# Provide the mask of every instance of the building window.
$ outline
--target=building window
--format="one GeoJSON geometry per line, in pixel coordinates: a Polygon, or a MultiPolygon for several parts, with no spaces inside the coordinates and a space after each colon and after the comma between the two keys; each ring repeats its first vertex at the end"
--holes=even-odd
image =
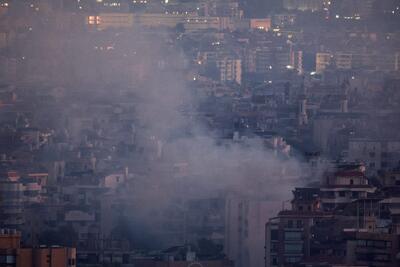
{"type": "Polygon", "coordinates": [[[289,231],[285,231],[284,236],[285,240],[302,240],[302,232],[295,232],[289,231]]]}
{"type": "Polygon", "coordinates": [[[375,163],[373,162],[372,161],[369,165],[370,168],[375,168],[375,163]]]}
{"type": "Polygon", "coordinates": [[[302,248],[303,250],[302,243],[285,243],[284,248],[285,253],[300,253],[298,254],[302,253],[302,248]]]}
{"type": "Polygon", "coordinates": [[[387,245],[385,241],[374,241],[374,247],[377,248],[386,248],[387,245]]]}
{"type": "Polygon", "coordinates": [[[373,260],[376,261],[390,261],[390,255],[386,254],[376,254],[373,256],[373,260]]]}
{"type": "Polygon", "coordinates": [[[276,252],[274,253],[278,252],[278,243],[274,242],[275,243],[271,243],[270,252],[274,252],[272,253],[276,252]]]}
{"type": "Polygon", "coordinates": [[[130,255],[128,254],[123,254],[122,261],[123,264],[127,264],[130,263],[130,255]]]}
{"type": "Polygon", "coordinates": [[[271,239],[272,240],[278,240],[278,230],[272,230],[270,231],[271,239]]]}
{"type": "Polygon", "coordinates": [[[335,207],[336,206],[332,203],[327,203],[323,204],[324,209],[329,210],[333,210],[335,207]]]}
{"type": "Polygon", "coordinates": [[[334,192],[332,191],[327,191],[329,192],[325,192],[325,196],[328,198],[334,198],[334,192]]]}
{"type": "Polygon", "coordinates": [[[295,263],[300,261],[302,259],[299,257],[288,257],[284,260],[288,263],[295,263]]]}
{"type": "MultiPolygon", "coordinates": [[[[13,255],[0,255],[0,264],[7,264],[5,265],[8,266],[8,264],[15,264],[16,262],[16,257],[13,255]]],[[[0,265],[2,266],[4,265],[0,265]]]]}
{"type": "Polygon", "coordinates": [[[366,245],[366,240],[357,240],[357,246],[361,247],[365,247],[366,245]]]}
{"type": "Polygon", "coordinates": [[[339,191],[339,196],[341,197],[345,197],[345,191],[339,191]]]}
{"type": "Polygon", "coordinates": [[[287,223],[288,228],[293,228],[293,221],[292,220],[288,220],[288,225],[287,223]]]}
{"type": "Polygon", "coordinates": [[[370,247],[374,247],[374,241],[370,240],[367,240],[367,246],[370,247]]]}

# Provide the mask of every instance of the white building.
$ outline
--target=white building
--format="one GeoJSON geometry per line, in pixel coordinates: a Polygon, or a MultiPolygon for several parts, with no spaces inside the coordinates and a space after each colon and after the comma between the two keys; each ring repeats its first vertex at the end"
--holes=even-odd
{"type": "Polygon", "coordinates": [[[241,64],[241,60],[239,59],[224,58],[222,59],[218,59],[216,62],[217,68],[219,69],[220,73],[220,81],[223,82],[235,82],[241,85],[242,68],[241,64]]]}

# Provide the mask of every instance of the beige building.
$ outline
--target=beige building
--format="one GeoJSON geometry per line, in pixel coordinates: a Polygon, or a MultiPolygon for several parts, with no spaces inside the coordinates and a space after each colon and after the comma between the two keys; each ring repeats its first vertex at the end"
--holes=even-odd
{"type": "Polygon", "coordinates": [[[234,21],[228,17],[205,17],[182,14],[149,13],[140,14],[124,13],[101,13],[95,16],[93,15],[87,17],[87,25],[97,28],[99,30],[104,30],[114,28],[130,28],[135,26],[156,27],[164,27],[171,28],[175,27],[179,24],[183,25],[186,31],[194,31],[210,29],[220,30],[224,30],[228,29],[232,30],[236,27],[234,21]]]}
{"type": "Polygon", "coordinates": [[[5,229],[0,229],[0,257],[2,260],[0,263],[1,266],[30,267],[72,267],[76,266],[76,249],[56,246],[52,247],[26,248],[21,248],[21,234],[15,230],[5,229]]]}
{"type": "Polygon", "coordinates": [[[241,64],[241,60],[239,59],[235,59],[223,58],[225,59],[220,59],[216,61],[217,68],[219,69],[220,73],[220,81],[223,82],[235,82],[239,84],[241,84],[242,69],[241,64]]]}
{"type": "Polygon", "coordinates": [[[269,18],[265,18],[261,19],[250,19],[250,28],[253,29],[257,29],[267,31],[269,31],[271,27],[271,19],[269,18]]]}
{"type": "Polygon", "coordinates": [[[329,53],[317,53],[316,56],[316,72],[320,74],[321,73],[330,65],[333,59],[333,55],[329,53]]]}
{"type": "Polygon", "coordinates": [[[90,25],[96,26],[98,30],[104,30],[110,28],[128,28],[133,26],[133,14],[127,13],[102,13],[96,16],[88,16],[87,20],[87,24],[90,25]]]}
{"type": "Polygon", "coordinates": [[[335,60],[336,68],[341,69],[351,69],[353,64],[352,65],[353,59],[353,55],[350,53],[337,53],[334,58],[335,60]]]}
{"type": "Polygon", "coordinates": [[[316,73],[323,73],[328,66],[333,66],[339,69],[346,70],[353,69],[366,68],[374,70],[383,71],[399,71],[400,63],[400,52],[392,53],[381,53],[377,54],[371,53],[363,53],[341,52],[331,53],[325,52],[321,52],[316,54],[316,73]]]}

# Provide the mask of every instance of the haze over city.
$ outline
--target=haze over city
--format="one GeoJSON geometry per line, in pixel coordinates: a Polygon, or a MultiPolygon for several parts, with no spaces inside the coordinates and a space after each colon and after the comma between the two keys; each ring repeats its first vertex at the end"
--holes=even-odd
{"type": "Polygon", "coordinates": [[[0,0],[0,267],[195,267],[331,267],[400,266],[400,0],[0,0]]]}

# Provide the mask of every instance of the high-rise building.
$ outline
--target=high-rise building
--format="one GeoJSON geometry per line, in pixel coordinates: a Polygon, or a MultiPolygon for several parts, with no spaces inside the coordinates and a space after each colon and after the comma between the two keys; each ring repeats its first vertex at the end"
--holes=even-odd
{"type": "Polygon", "coordinates": [[[320,221],[328,219],[332,217],[331,213],[322,212],[320,202],[320,192],[318,188],[296,188],[293,192],[294,196],[291,210],[282,210],[277,217],[271,219],[266,223],[265,240],[265,267],[286,266],[291,266],[301,261],[310,256],[311,250],[312,228],[320,221]]]}

